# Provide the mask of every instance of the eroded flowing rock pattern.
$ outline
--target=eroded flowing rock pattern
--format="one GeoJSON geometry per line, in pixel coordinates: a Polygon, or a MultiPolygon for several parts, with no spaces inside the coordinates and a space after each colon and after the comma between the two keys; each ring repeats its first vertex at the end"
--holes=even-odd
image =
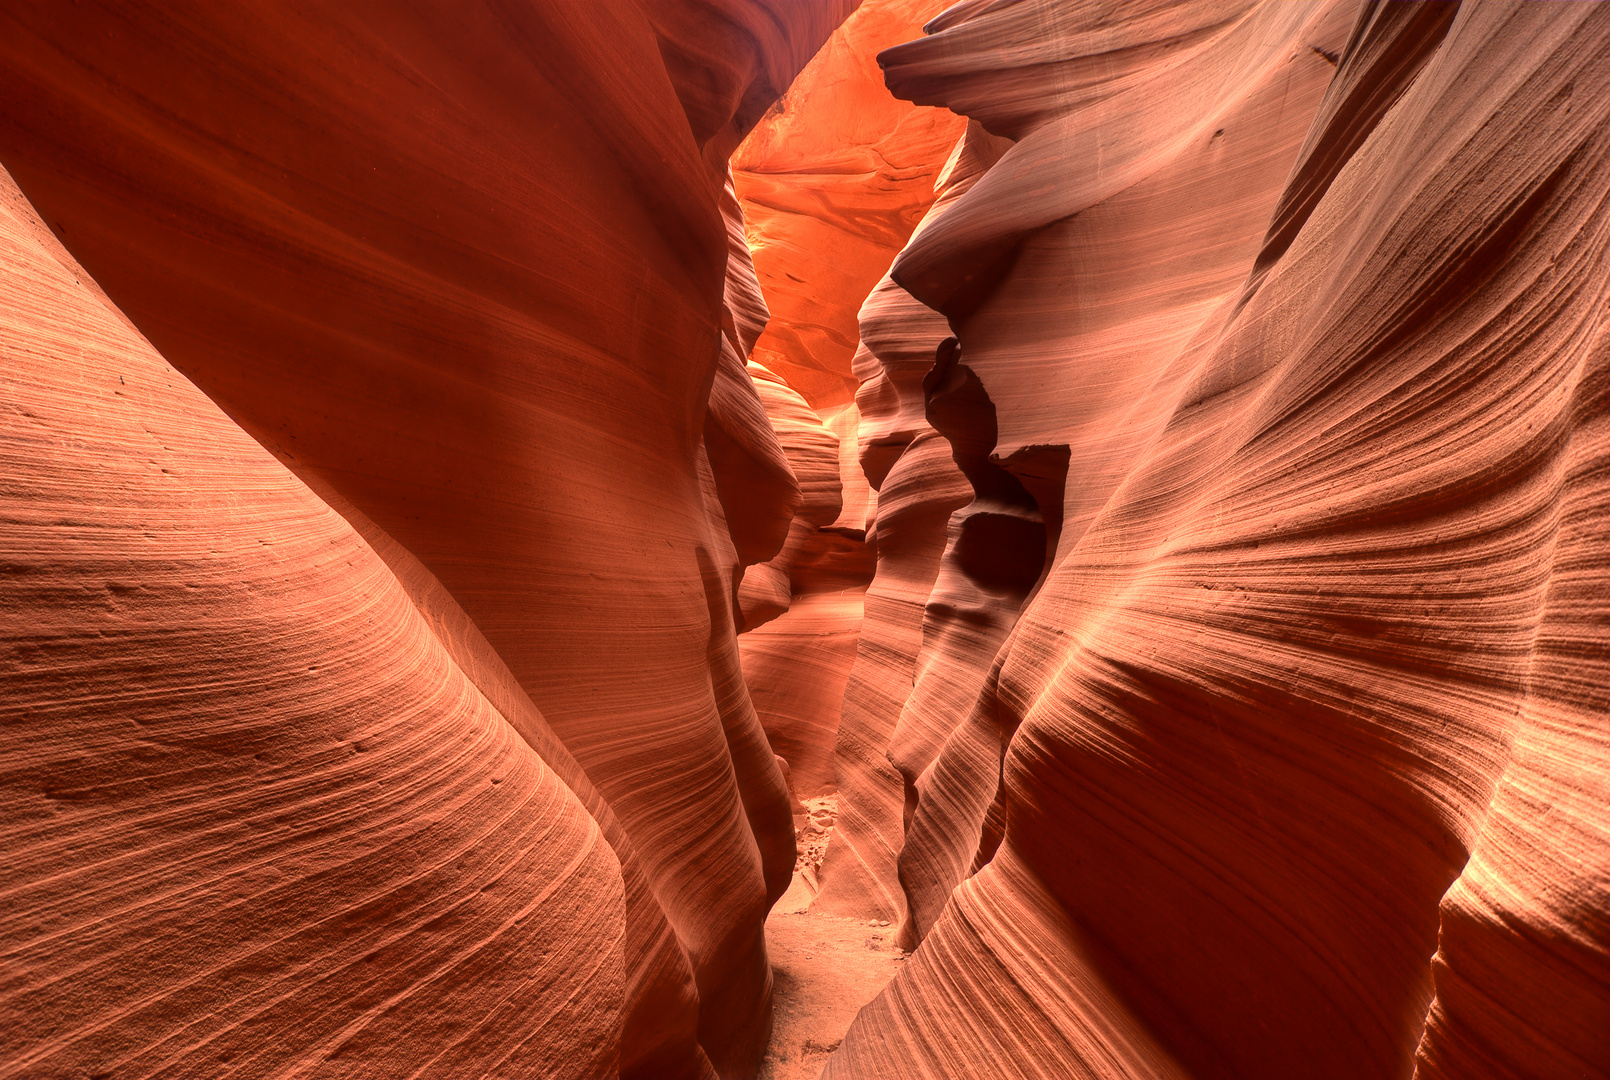
{"type": "Polygon", "coordinates": [[[109,305],[0,173],[0,259],[6,500],[0,539],[6,571],[3,793],[4,972],[0,1067],[9,1076],[377,1074],[594,1076],[612,1074],[618,1062],[626,927],[619,863],[589,812],[443,645],[387,566],[352,528],[170,366],[109,305]]]}
{"type": "MultiPolygon", "coordinates": [[[[898,921],[907,910],[896,867],[905,832],[905,785],[888,752],[895,726],[914,685],[926,607],[937,575],[952,512],[967,504],[970,490],[948,444],[927,422],[922,384],[950,330],[944,318],[884,276],[860,311],[861,342],[857,352],[860,463],[870,483],[878,488],[877,512],[871,538],[877,554],[876,574],[868,589],[856,659],[846,689],[834,755],[839,815],[825,861],[823,887],[811,909],[826,914],[898,921]]],[[[918,231],[944,212],[1009,145],[971,124],[936,179],[940,194],[918,231]]]]}
{"type": "Polygon", "coordinates": [[[22,906],[5,943],[46,997],[7,993],[5,1027],[21,1069],[168,1066],[187,1076],[302,1068],[339,1046],[345,1071],[668,1076],[744,1075],[767,1037],[769,977],[760,925],[795,861],[786,787],[742,682],[733,634],[737,567],[777,553],[800,494],[741,362],[724,388],[717,377],[758,336],[765,312],[722,213],[727,157],[854,4],[725,1],[292,10],[273,5],[13,6],[0,16],[0,156],[49,225],[161,354],[134,336],[104,347],[172,365],[174,404],[108,421],[78,371],[78,326],[13,284],[6,312],[45,310],[8,339],[26,375],[9,435],[38,505],[11,536],[20,568],[4,610],[14,649],[7,703],[25,707],[13,742],[32,778],[16,787],[29,883],[54,867],[45,895],[22,906]],[[175,426],[194,443],[150,499],[84,462],[141,468],[175,426]],[[261,936],[298,935],[292,952],[217,954],[211,943],[248,924],[261,936]],[[199,698],[172,717],[174,748],[141,732],[140,710],[199,698]],[[147,898],[122,938],[110,915],[120,888],[147,898]],[[57,790],[101,810],[45,818],[57,790]],[[54,1006],[96,980],[124,990],[54,1006]],[[378,910],[398,919],[396,943],[374,938],[378,910]],[[193,533],[197,515],[218,522],[213,550],[193,533]],[[134,971],[166,965],[142,1000],[134,971]],[[339,885],[340,872],[373,874],[363,889],[339,885]],[[35,627],[33,608],[52,610],[58,630],[35,627]]]}
{"type": "Polygon", "coordinates": [[[1610,14],[1602,4],[964,1],[923,2],[754,0],[476,1],[445,8],[93,3],[0,11],[0,162],[0,280],[0,1076],[750,1077],[768,1033],[771,977],[761,927],[796,861],[790,802],[836,790],[839,816],[812,911],[893,920],[914,953],[829,1060],[827,1077],[1496,1078],[1610,1076],[1610,14]]]}
{"type": "Polygon", "coordinates": [[[833,786],[832,756],[840,705],[859,633],[863,592],[871,565],[863,531],[836,528],[845,511],[845,483],[841,473],[841,436],[827,426],[801,395],[775,374],[751,361],[748,371],[800,487],[801,499],[780,552],[767,562],[746,568],[737,594],[744,632],[739,640],[742,667],[756,711],[773,751],[786,762],[788,784],[796,814],[799,800],[829,792],[833,786]]]}
{"type": "Polygon", "coordinates": [[[879,50],[907,39],[945,6],[942,0],[869,0],[846,20],[732,158],[759,281],[773,316],[753,347],[751,372],[807,496],[780,554],[745,571],[740,591],[745,669],[759,714],[775,748],[790,764],[789,781],[796,798],[824,794],[836,784],[832,760],[844,690],[857,654],[863,596],[873,570],[873,547],[867,535],[873,500],[858,460],[860,412],[854,401],[857,309],[936,197],[935,180],[964,121],[946,110],[914,107],[889,95],[874,57],[879,50]],[[808,477],[820,474],[837,485],[838,503],[811,500],[808,477]]]}
{"type": "Polygon", "coordinates": [[[943,0],[866,0],[835,33],[734,155],[733,165],[761,284],[775,317],[758,342],[755,359],[795,388],[813,408],[824,411],[851,403],[858,383],[850,365],[858,342],[857,310],[934,200],[934,180],[963,122],[948,110],[914,106],[889,94],[875,59],[878,51],[915,37],[922,23],[948,6],[943,0]]]}
{"type": "Polygon", "coordinates": [[[993,660],[994,674],[935,762],[963,764],[922,795],[962,811],[928,833],[964,873],[903,972],[855,1023],[826,1076],[1577,1077],[1610,1072],[1610,763],[1605,503],[1610,181],[1610,11],[1592,5],[1057,5],[960,4],[923,39],[883,57],[896,93],[960,110],[1016,144],[943,216],[916,234],[892,278],[947,317],[966,364],[996,409],[995,462],[1010,471],[1021,448],[1065,444],[1070,455],[1055,559],[993,660]]]}
{"type": "MultiPolygon", "coordinates": [[[[1073,538],[1162,418],[1133,415],[1135,398],[1246,273],[1334,66],[1327,57],[1344,45],[1353,13],[1349,6],[1285,7],[1178,11],[1170,23],[1125,23],[1133,59],[1052,112],[1041,102],[1028,125],[1009,108],[981,109],[989,121],[1022,136],[1007,164],[1018,184],[1007,197],[1025,206],[1060,170],[1049,149],[1094,124],[1124,130],[1175,94],[1174,122],[1188,101],[1205,137],[1168,146],[1104,148],[1117,157],[1149,151],[1150,174],[1066,220],[1047,226],[996,262],[999,282],[983,276],[943,302],[967,342],[928,393],[928,411],[947,438],[976,495],[955,520],[929,609],[918,681],[890,744],[890,755],[905,779],[910,820],[899,872],[912,911],[904,936],[911,945],[931,926],[956,883],[977,866],[1002,747],[991,703],[969,708],[989,680],[997,652],[1065,530],[1073,538]],[[1146,46],[1166,28],[1184,56],[1157,71],[1146,46]],[[1066,356],[1079,357],[1077,370],[1065,371],[1066,356]],[[1071,289],[1078,303],[1057,309],[1071,289]],[[1024,326],[1024,309],[1039,316],[1024,326]]],[[[935,226],[985,245],[993,200],[973,197],[935,226]]],[[[1018,56],[1028,73],[1044,76],[1043,51],[1018,56]]],[[[908,75],[896,59],[890,77],[901,87],[908,75]]]]}

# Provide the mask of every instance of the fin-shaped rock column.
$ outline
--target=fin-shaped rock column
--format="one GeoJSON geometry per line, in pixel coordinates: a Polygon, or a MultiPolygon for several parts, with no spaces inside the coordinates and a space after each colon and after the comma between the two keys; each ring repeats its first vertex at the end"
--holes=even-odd
{"type": "MultiPolygon", "coordinates": [[[[6,578],[7,723],[9,868],[34,884],[6,932],[8,955],[26,958],[5,995],[6,1060],[93,1074],[134,1061],[196,1076],[314,1068],[462,1076],[512,1069],[565,1077],[745,1075],[759,1058],[770,1020],[762,918],[787,883],[795,849],[785,786],[741,680],[733,635],[737,566],[777,553],[799,493],[740,361],[722,407],[708,406],[727,351],[759,336],[757,291],[731,259],[722,203],[728,156],[855,3],[488,3],[289,12],[263,5],[15,6],[0,14],[0,159],[83,269],[18,241],[4,297],[16,413],[5,429],[20,488],[6,558],[29,573],[6,578]]],[[[13,196],[11,234],[36,219],[13,196]]]]}
{"type": "Polygon", "coordinates": [[[980,867],[957,884],[907,966],[855,1022],[825,1076],[1172,1077],[1563,1077],[1610,1072],[1610,947],[1603,916],[1610,863],[1606,671],[1610,618],[1605,510],[1606,306],[1610,284],[1610,12],[1596,6],[1391,4],[1088,6],[961,4],[926,38],[885,55],[892,88],[920,102],[943,101],[1017,143],[906,250],[892,277],[947,318],[997,413],[1000,464],[1019,446],[1067,444],[1071,459],[1054,567],[1024,607],[967,724],[1004,751],[999,770],[958,774],[954,801],[972,808],[949,842],[980,867]]]}
{"type": "MultiPolygon", "coordinates": [[[[824,860],[822,888],[811,909],[825,914],[892,920],[902,919],[907,907],[896,869],[905,831],[905,783],[888,756],[894,730],[915,682],[926,608],[936,580],[952,513],[969,503],[971,488],[955,463],[952,448],[927,422],[924,382],[950,332],[945,319],[884,276],[859,312],[861,340],[856,356],[860,423],[859,458],[868,481],[878,489],[878,511],[871,537],[877,554],[876,574],[869,587],[856,659],[846,689],[833,762],[839,795],[837,823],[824,860]]],[[[990,136],[973,122],[956,145],[935,183],[941,195],[918,228],[919,233],[969,188],[1010,142],[990,136]]]]}
{"type": "MultiPolygon", "coordinates": [[[[1128,30],[1141,38],[1168,30],[1183,54],[1158,67],[1142,59],[1054,107],[1014,96],[976,105],[977,122],[1016,140],[1007,170],[1023,169],[1013,213],[1044,216],[1038,230],[1029,215],[1010,225],[1034,233],[1015,245],[976,220],[999,206],[976,196],[935,224],[943,232],[968,232],[975,262],[952,273],[943,307],[965,342],[962,359],[1002,428],[981,451],[957,444],[960,457],[993,458],[996,467],[1034,488],[1057,541],[1077,531],[1159,420],[1132,414],[1135,399],[1246,274],[1334,66],[1327,57],[1344,45],[1353,11],[1335,5],[1306,9],[1182,10],[1163,23],[1138,20],[1128,30]],[[1203,138],[1118,147],[1111,152],[1145,156],[1121,191],[1088,190],[1112,181],[1085,159],[1072,170],[1057,148],[1095,124],[1098,139],[1161,108],[1169,93],[1189,94],[1203,138]],[[1057,198],[1077,198],[1081,182],[1091,206],[1046,204],[1026,194],[1054,184],[1057,198]],[[1233,184],[1237,201],[1224,207],[1225,184],[1233,184]],[[1245,43],[1258,34],[1271,35],[1256,49],[1245,43]],[[1126,77],[1138,85],[1112,95],[1126,77]]],[[[993,702],[992,668],[1027,589],[992,589],[961,563],[962,546],[953,542],[925,632],[923,670],[890,746],[908,778],[909,831],[901,856],[901,878],[913,915],[903,934],[910,945],[926,932],[956,884],[985,860],[998,835],[985,823],[996,793],[1004,737],[993,702]]],[[[920,95],[934,76],[923,60],[945,41],[945,32],[891,56],[891,83],[920,95]]],[[[993,34],[969,38],[974,47],[1033,24],[1029,8],[994,21],[993,34]]],[[[1031,51],[1001,77],[1045,76],[1027,65],[1047,58],[1031,51]]],[[[1060,45],[1068,70],[1080,70],[1078,31],[1060,45]]],[[[985,488],[973,481],[981,505],[1005,482],[989,477],[985,488]]],[[[1006,171],[979,181],[997,185],[1006,171]]],[[[1184,123],[1176,107],[1169,123],[1184,123]]]]}

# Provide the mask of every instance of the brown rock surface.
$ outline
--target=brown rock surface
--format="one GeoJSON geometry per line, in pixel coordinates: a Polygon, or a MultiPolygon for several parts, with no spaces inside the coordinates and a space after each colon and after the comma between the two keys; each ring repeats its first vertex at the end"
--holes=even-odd
{"type": "MultiPolygon", "coordinates": [[[[708,1068],[693,1033],[723,1073],[742,1074],[759,1058],[770,1013],[762,921],[795,861],[786,788],[743,686],[732,631],[732,584],[738,563],[763,557],[797,493],[745,378],[710,415],[753,464],[765,497],[746,501],[728,538],[710,483],[736,475],[702,447],[720,345],[752,342],[761,315],[734,286],[721,207],[726,157],[853,4],[730,3],[460,4],[449,13],[393,8],[292,11],[266,5],[12,7],[0,16],[0,155],[49,223],[162,353],[281,461],[365,519],[372,543],[394,542],[420,572],[416,600],[440,590],[505,702],[530,699],[568,756],[577,787],[620,846],[566,871],[565,811],[545,812],[556,844],[521,873],[587,883],[566,938],[551,1006],[522,1048],[570,1076],[612,1070],[647,1076],[695,1075],[708,1068]],[[561,990],[597,967],[625,988],[568,999],[561,990]],[[622,891],[631,910],[625,949],[618,945],[622,891]]],[[[449,677],[395,690],[380,675],[429,648],[376,624],[391,653],[356,631],[311,651],[366,647],[377,674],[354,676],[354,693],[394,695],[386,724],[408,725],[410,694],[452,695],[449,677]]],[[[440,778],[445,807],[492,768],[483,747],[440,778]]],[[[521,797],[581,806],[540,763],[526,765],[521,797]]],[[[355,1066],[397,1073],[428,1034],[420,1042],[353,1050],[355,1066]]],[[[315,609],[289,576],[277,583],[304,634],[330,635],[315,609]]],[[[139,1021],[150,1040],[179,1039],[188,1014],[178,1005],[164,1020],[139,1021]]],[[[122,764],[128,813],[136,813],[144,769],[163,764],[122,764]]],[[[194,735],[226,754],[231,721],[208,718],[194,735]]],[[[242,701],[240,724],[269,724],[280,713],[242,701]]],[[[51,949],[91,948],[64,924],[51,949]]],[[[190,914],[179,892],[164,916],[177,928],[190,914]]],[[[162,874],[174,856],[156,847],[142,855],[162,874]]],[[[476,827],[527,836],[495,816],[476,827]]],[[[283,677],[271,650],[257,678],[283,677]]],[[[172,661],[178,683],[202,673],[172,661]]],[[[512,960],[508,979],[533,977],[512,960]]]]}
{"type": "Polygon", "coordinates": [[[0,535],[5,621],[0,697],[6,740],[0,798],[5,916],[0,925],[0,1071],[9,1076],[254,1075],[366,1071],[449,1077],[513,1072],[556,1077],[614,1075],[619,1055],[625,927],[620,866],[591,815],[524,737],[543,722],[533,709],[517,721],[479,687],[498,681],[459,665],[390,571],[356,532],[165,362],[103,298],[0,173],[0,378],[9,417],[0,434],[6,493],[0,535]]]}
{"type": "Polygon", "coordinates": [[[854,459],[857,414],[852,406],[835,414],[838,430],[831,429],[791,386],[753,362],[749,370],[803,494],[781,552],[765,563],[745,568],[737,595],[745,632],[738,640],[742,665],[756,711],[773,751],[788,763],[787,782],[794,802],[834,791],[833,754],[843,694],[856,653],[865,589],[873,568],[864,528],[870,493],[854,459]]]}
{"type": "Polygon", "coordinates": [[[400,1076],[1010,1078],[1567,1078],[1610,1076],[1610,14],[1602,4],[993,0],[833,0],[475,0],[449,8],[91,3],[0,10],[1,162],[0,289],[0,1077],[400,1076]]]}
{"type": "Polygon", "coordinates": [[[1010,470],[1019,447],[1067,444],[1070,460],[1055,567],[1024,606],[988,683],[934,764],[926,800],[966,808],[931,834],[968,870],[902,974],[858,1018],[824,1076],[1588,1076],[1610,1072],[1606,701],[1605,410],[1610,164],[1610,13],[1596,6],[1412,5],[1300,5],[1066,6],[963,4],[932,37],[886,55],[892,87],[922,103],[944,101],[1019,141],[896,261],[893,278],[949,315],[967,365],[997,410],[996,460],[1010,470]],[[1005,751],[1000,781],[979,746],[1005,751]]]}
{"type": "Polygon", "coordinates": [[[764,562],[746,568],[737,595],[745,629],[755,628],[787,611],[795,589],[794,574],[796,567],[821,545],[820,532],[839,518],[843,509],[843,485],[840,475],[840,440],[798,392],[777,375],[750,360],[746,374],[801,492],[779,549],[764,562]]]}
{"type": "MultiPolygon", "coordinates": [[[[906,897],[898,880],[897,863],[904,843],[907,785],[888,754],[902,711],[915,686],[927,618],[952,513],[970,502],[970,485],[955,463],[951,446],[928,424],[923,382],[950,330],[943,318],[885,276],[860,309],[862,340],[858,352],[861,463],[869,481],[879,488],[877,514],[871,538],[877,554],[876,574],[868,590],[861,642],[846,691],[834,761],[841,813],[824,870],[823,889],[813,909],[825,914],[897,920],[906,915],[906,897]]],[[[975,182],[1006,144],[972,124],[940,174],[941,195],[918,230],[935,220],[975,182]]]]}
{"type": "Polygon", "coordinates": [[[841,705],[860,636],[864,592],[853,589],[799,596],[780,617],[742,635],[739,640],[743,668],[754,703],[773,750],[789,763],[788,786],[796,801],[835,790],[833,756],[841,705]]]}

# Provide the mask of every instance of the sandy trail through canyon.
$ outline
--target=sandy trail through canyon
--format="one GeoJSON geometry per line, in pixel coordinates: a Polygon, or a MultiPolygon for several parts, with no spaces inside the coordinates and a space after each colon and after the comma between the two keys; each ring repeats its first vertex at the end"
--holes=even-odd
{"type": "Polygon", "coordinates": [[[760,1080],[815,1080],[861,1008],[876,996],[901,967],[906,955],[894,944],[895,926],[877,921],[814,915],[806,910],[816,891],[816,877],[832,826],[836,800],[830,797],[806,801],[807,815],[799,820],[800,859],[790,889],[771,910],[766,926],[767,945],[774,977],[774,1016],[772,1036],[758,1076],[760,1080]]]}

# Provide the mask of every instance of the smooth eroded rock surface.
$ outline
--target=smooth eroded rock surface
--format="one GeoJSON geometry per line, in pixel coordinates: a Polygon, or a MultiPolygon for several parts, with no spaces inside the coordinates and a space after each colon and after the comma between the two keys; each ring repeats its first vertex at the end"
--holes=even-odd
{"type": "MultiPolygon", "coordinates": [[[[576,903],[557,980],[519,1007],[546,1017],[514,1042],[564,1075],[692,1076],[752,1069],[767,1037],[770,980],[761,923],[789,879],[795,851],[786,787],[742,682],[734,638],[737,569],[780,548],[800,495],[742,364],[764,318],[727,185],[726,159],[854,3],[689,2],[469,4],[442,11],[179,4],[157,13],[114,4],[19,7],[0,14],[0,157],[51,228],[171,365],[292,471],[363,518],[376,546],[397,545],[416,600],[438,585],[467,623],[500,695],[542,717],[582,792],[567,794],[534,764],[496,795],[577,807],[600,860],[627,868],[581,876],[598,895],[576,903]],[[572,995],[563,988],[603,964],[622,989],[572,995]],[[559,1049],[570,1038],[596,1042],[593,1064],[559,1049]],[[561,1020],[560,1003],[592,1019],[561,1020]]],[[[264,603],[311,655],[358,649],[375,673],[353,676],[352,693],[388,701],[383,722],[422,740],[409,694],[452,698],[451,682],[400,629],[341,629],[369,604],[357,583],[390,573],[374,564],[299,586],[291,559],[264,603]],[[354,614],[319,606],[325,593],[345,597],[354,614]]],[[[441,790],[412,796],[415,818],[537,845],[528,874],[575,875],[558,810],[538,815],[556,831],[550,850],[500,810],[450,815],[493,770],[494,747],[454,756],[446,744],[417,752],[406,773],[441,790]]],[[[274,709],[245,700],[194,727],[206,760],[299,710],[329,709],[332,691],[308,678],[274,709]]],[[[128,814],[153,813],[187,783],[177,765],[137,754],[117,771],[128,814]]],[[[129,657],[183,686],[217,677],[202,653],[188,666],[182,637],[157,637],[177,654],[126,640],[129,657]]],[[[368,1044],[351,1066],[400,1075],[434,1060],[420,1047],[368,1044]]],[[[93,940],[68,919],[49,934],[24,970],[42,972],[93,940]]],[[[216,464],[215,495],[174,493],[198,514],[254,483],[230,473],[232,448],[216,464]]],[[[261,645],[241,645],[244,679],[274,682],[294,669],[261,645]]],[[[193,1016],[180,1007],[142,1025],[143,1038],[178,1047],[193,1016]]],[[[353,810],[329,849],[337,862],[361,855],[366,827],[353,810]]],[[[140,535],[141,519],[115,501],[89,499],[96,521],[140,535]]],[[[469,948],[479,925],[429,924],[442,949],[469,948]]],[[[306,527],[260,528],[262,559],[306,527]]],[[[73,445],[97,422],[88,407],[55,436],[73,445]]],[[[164,618],[205,635],[206,611],[179,608],[164,618]]],[[[178,891],[163,912],[174,927],[197,915],[178,891]]],[[[60,531],[26,541],[34,557],[50,560],[60,531]]],[[[51,696],[37,667],[18,672],[27,693],[51,696]]],[[[156,444],[135,419],[113,441],[156,444]]],[[[82,660],[88,686],[122,669],[82,660]]],[[[8,632],[28,627],[19,601],[6,606],[8,632]]],[[[123,699],[108,691],[99,708],[110,724],[123,699]]],[[[268,993],[281,977],[270,964],[253,983],[268,993]]],[[[49,835],[70,846],[81,826],[60,824],[49,835]]],[[[153,873],[184,859],[152,848],[153,873]]],[[[222,419],[243,453],[262,451],[222,419]]],[[[70,357],[79,346],[69,326],[58,345],[70,357]]],[[[511,959],[508,979],[537,978],[511,959]]]]}
{"type": "Polygon", "coordinates": [[[0,173],[0,350],[8,421],[0,438],[7,487],[0,542],[6,569],[0,815],[4,838],[0,1063],[16,1076],[363,1074],[612,1076],[619,1058],[625,928],[621,867],[588,810],[442,644],[391,571],[355,531],[159,356],[103,298],[0,173]]]}
{"type": "Polygon", "coordinates": [[[848,404],[856,394],[857,378],[850,368],[858,337],[856,311],[935,198],[934,180],[963,122],[945,109],[915,107],[890,95],[875,59],[879,51],[916,35],[924,22],[947,7],[943,0],[865,0],[834,34],[733,156],[733,167],[759,279],[775,317],[756,345],[755,359],[786,380],[818,410],[848,404]]]}
{"type": "Polygon", "coordinates": [[[825,1076],[1585,1076],[1610,1069],[1610,964],[1604,918],[1610,847],[1606,840],[1604,414],[1610,119],[1610,15],[1592,6],[1305,5],[1065,6],[961,5],[932,36],[884,55],[892,89],[923,103],[946,102],[1017,143],[899,257],[892,279],[948,315],[964,363],[996,409],[994,461],[1032,487],[1021,449],[1064,444],[1070,453],[1055,559],[1019,615],[975,704],[934,761],[902,857],[902,883],[935,914],[907,968],[857,1020],[825,1076]]]}
{"type": "Polygon", "coordinates": [[[1610,7],[1579,4],[1100,0],[474,0],[443,7],[88,3],[0,10],[0,541],[0,1077],[614,1077],[1041,1078],[1510,1080],[1610,1075],[1610,7]]]}

